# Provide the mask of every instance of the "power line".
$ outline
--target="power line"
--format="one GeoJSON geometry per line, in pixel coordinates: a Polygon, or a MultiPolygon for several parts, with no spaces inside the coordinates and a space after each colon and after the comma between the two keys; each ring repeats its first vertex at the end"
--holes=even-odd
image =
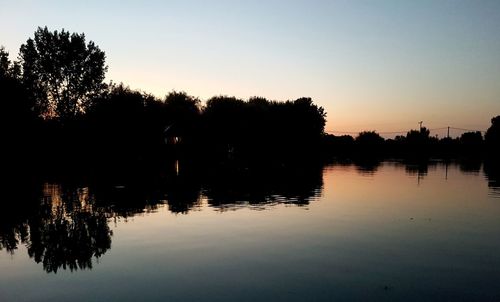
{"type": "MultiPolygon", "coordinates": [[[[332,134],[358,134],[367,131],[374,131],[379,134],[405,134],[412,130],[391,131],[389,131],[379,132],[375,130],[352,131],[338,131],[332,130],[330,131],[325,131],[325,133],[332,134]]],[[[432,131],[445,130],[449,129],[458,130],[466,132],[478,132],[485,133],[487,132],[483,130],[467,129],[458,127],[454,127],[448,126],[450,127],[445,127],[431,128],[426,130],[432,131]]]]}
{"type": "MultiPolygon", "coordinates": [[[[362,132],[367,132],[365,131],[329,131],[325,131],[326,133],[330,133],[347,134],[358,134],[362,132]]],[[[374,131],[376,132],[379,134],[401,134],[409,132],[406,130],[404,131],[400,131],[384,132],[380,132],[374,131]]],[[[367,130],[369,131],[373,131],[374,130],[367,130]]]]}
{"type": "Polygon", "coordinates": [[[450,129],[460,130],[464,131],[475,132],[479,132],[486,133],[486,131],[480,130],[467,129],[454,127],[450,127],[450,129]]]}

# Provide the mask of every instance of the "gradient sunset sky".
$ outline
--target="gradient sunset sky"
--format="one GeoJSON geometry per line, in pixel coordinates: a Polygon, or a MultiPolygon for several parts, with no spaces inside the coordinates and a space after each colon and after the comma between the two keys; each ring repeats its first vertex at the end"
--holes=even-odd
{"type": "Polygon", "coordinates": [[[106,52],[109,69],[106,79],[127,84],[131,87],[162,96],[173,90],[182,90],[203,100],[215,95],[232,95],[242,98],[259,95],[274,100],[294,99],[303,96],[312,97],[315,103],[325,108],[328,114],[327,131],[356,131],[363,130],[396,131],[417,128],[420,120],[430,129],[448,126],[486,130],[493,116],[500,114],[500,1],[402,1],[186,1],[0,1],[0,43],[10,52],[13,59],[17,56],[19,46],[32,36],[38,26],[48,26],[50,30],[66,29],[71,32],[83,32],[106,52]]]}

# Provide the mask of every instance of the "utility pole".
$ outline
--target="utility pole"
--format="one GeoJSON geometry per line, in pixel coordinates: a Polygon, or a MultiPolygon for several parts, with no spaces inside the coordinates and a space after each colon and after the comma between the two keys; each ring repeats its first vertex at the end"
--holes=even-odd
{"type": "Polygon", "coordinates": [[[420,121],[419,124],[420,127],[419,130],[422,131],[422,125],[423,121],[420,121]]]}
{"type": "Polygon", "coordinates": [[[450,128],[448,125],[447,130],[447,138],[451,137],[449,135],[450,128]]]}

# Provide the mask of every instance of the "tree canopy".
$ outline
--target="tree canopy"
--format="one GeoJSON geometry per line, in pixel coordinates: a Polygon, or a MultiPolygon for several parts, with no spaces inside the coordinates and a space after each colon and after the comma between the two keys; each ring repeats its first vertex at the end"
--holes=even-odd
{"type": "Polygon", "coordinates": [[[497,148],[495,149],[500,149],[500,114],[499,116],[493,117],[491,120],[491,125],[487,131],[485,135],[486,142],[491,146],[497,148]]]}
{"type": "Polygon", "coordinates": [[[103,82],[107,68],[105,64],[105,53],[91,41],[86,43],[84,34],[70,33],[64,30],[50,32],[47,27],[39,27],[34,34],[34,39],[30,38],[21,46],[19,57],[22,68],[22,82],[35,100],[36,108],[39,114],[46,118],[57,117],[61,119],[71,118],[85,111],[91,100],[97,96],[105,86],[103,82]]]}
{"type": "Polygon", "coordinates": [[[11,61],[6,50],[0,46],[0,97],[3,109],[2,121],[8,130],[6,141],[13,155],[38,151],[35,157],[49,159],[65,156],[70,159],[76,158],[101,159],[105,163],[115,161],[118,165],[131,159],[143,162],[153,158],[166,156],[171,158],[188,157],[255,159],[262,158],[299,158],[314,157],[319,154],[332,155],[366,154],[373,155],[388,154],[392,156],[408,154],[412,156],[464,154],[481,154],[485,149],[496,150],[500,144],[500,116],[495,117],[483,140],[481,132],[468,132],[455,139],[448,137],[439,140],[437,136],[430,136],[430,130],[424,127],[387,140],[375,131],[361,132],[355,139],[351,136],[336,136],[325,133],[326,115],[324,108],[316,105],[311,98],[306,97],[280,102],[256,96],[245,100],[232,96],[219,95],[208,99],[204,106],[199,99],[184,92],[173,91],[161,99],[139,90],[133,90],[122,84],[104,83],[107,67],[105,63],[105,53],[91,41],[87,43],[84,34],[70,33],[64,30],[54,31],[39,27],[20,49],[18,61],[11,61]]]}

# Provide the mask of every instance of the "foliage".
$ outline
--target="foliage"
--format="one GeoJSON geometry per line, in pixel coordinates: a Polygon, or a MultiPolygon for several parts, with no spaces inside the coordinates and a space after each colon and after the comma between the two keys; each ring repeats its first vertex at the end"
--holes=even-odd
{"type": "Polygon", "coordinates": [[[485,139],[487,144],[492,147],[498,149],[500,148],[500,114],[499,116],[493,117],[491,120],[491,125],[488,129],[485,135],[485,139]]]}
{"type": "Polygon", "coordinates": [[[9,74],[9,69],[10,65],[9,54],[5,49],[4,47],[0,47],[0,78],[6,78],[9,74]]]}
{"type": "Polygon", "coordinates": [[[34,39],[30,38],[21,46],[19,56],[22,69],[22,81],[35,100],[37,112],[42,116],[48,118],[57,117],[64,120],[85,112],[91,100],[99,95],[105,86],[103,83],[107,69],[105,65],[105,54],[92,41],[86,43],[84,34],[70,33],[64,30],[51,32],[47,27],[39,27],[34,34],[34,39]]]}
{"type": "Polygon", "coordinates": [[[280,155],[309,152],[315,152],[319,146],[324,130],[326,113],[323,108],[315,105],[310,98],[302,98],[292,101],[280,102],[270,101],[261,97],[253,97],[246,101],[234,97],[222,96],[217,96],[208,100],[202,116],[205,145],[210,145],[222,152],[227,151],[248,157],[257,157],[267,155],[280,155]]]}
{"type": "Polygon", "coordinates": [[[36,118],[33,112],[33,104],[25,88],[22,84],[19,78],[19,64],[10,61],[8,52],[2,47],[0,47],[0,96],[2,111],[0,119],[2,128],[5,129],[3,137],[4,152],[16,154],[23,154],[31,147],[31,143],[36,135],[36,118]]]}
{"type": "MultiPolygon", "coordinates": [[[[464,133],[459,139],[431,137],[429,129],[422,127],[418,130],[410,130],[406,135],[386,140],[374,131],[362,131],[357,137],[328,135],[324,131],[326,120],[326,111],[306,97],[280,102],[256,96],[246,100],[231,96],[215,96],[209,99],[203,107],[199,99],[184,92],[172,91],[162,99],[140,91],[133,90],[122,84],[104,84],[105,66],[105,54],[92,42],[86,43],[84,34],[71,34],[65,30],[51,32],[46,27],[37,29],[33,37],[20,47],[19,62],[11,62],[5,49],[0,47],[0,95],[4,109],[2,119],[10,126],[6,141],[13,154],[20,150],[32,150],[35,145],[37,152],[30,151],[43,160],[66,158],[92,161],[97,158],[106,163],[111,162],[143,161],[157,157],[168,157],[172,158],[202,156],[209,158],[233,157],[246,159],[310,157],[335,154],[350,155],[394,155],[409,154],[419,156],[434,154],[447,155],[459,152],[480,153],[484,146],[481,133],[476,132],[464,133]]],[[[500,115],[492,119],[492,124],[485,137],[488,148],[500,145],[500,115]]]]}
{"type": "Polygon", "coordinates": [[[164,98],[164,106],[165,112],[164,121],[167,125],[167,136],[172,136],[188,138],[194,136],[196,131],[201,113],[201,102],[199,99],[189,95],[185,92],[180,92],[172,91],[164,98]]]}
{"type": "Polygon", "coordinates": [[[366,131],[359,133],[355,140],[357,144],[364,145],[379,145],[383,143],[384,142],[384,138],[380,136],[377,132],[373,131],[366,131]]]}
{"type": "Polygon", "coordinates": [[[474,132],[466,132],[461,135],[459,141],[460,139],[460,143],[471,146],[475,145],[478,146],[483,143],[483,139],[482,135],[480,131],[476,131],[474,132]]]}
{"type": "Polygon", "coordinates": [[[429,141],[430,135],[430,131],[425,127],[421,127],[420,130],[413,130],[413,129],[408,132],[407,133],[406,138],[406,142],[410,144],[421,144],[426,143],[429,141]]]}

